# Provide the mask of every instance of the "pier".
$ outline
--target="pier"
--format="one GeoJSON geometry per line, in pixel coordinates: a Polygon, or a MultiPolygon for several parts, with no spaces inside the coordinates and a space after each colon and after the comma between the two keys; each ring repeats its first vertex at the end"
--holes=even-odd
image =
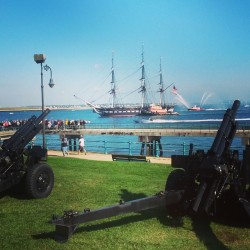
{"type": "MultiPolygon", "coordinates": [[[[90,135],[123,135],[146,136],[184,136],[207,137],[214,137],[219,129],[179,129],[168,128],[164,129],[140,128],[97,128],[90,129],[92,128],[87,128],[85,129],[78,129],[74,130],[72,129],[68,129],[56,131],[48,131],[47,129],[46,133],[56,133],[70,135],[83,135],[81,134],[90,135]]],[[[243,129],[239,130],[237,130],[236,135],[236,137],[246,138],[250,138],[250,128],[247,130],[243,129]]]]}
{"type": "MultiPolygon", "coordinates": [[[[104,125],[99,126],[95,125],[93,126],[89,126],[83,127],[77,126],[68,126],[62,129],[55,129],[57,128],[50,129],[46,129],[45,132],[47,134],[57,134],[62,135],[73,136],[77,137],[81,135],[132,135],[140,137],[147,136],[175,136],[185,137],[189,136],[198,137],[214,137],[217,132],[219,127],[204,127],[174,128],[152,127],[149,126],[148,128],[143,127],[139,128],[140,127],[134,128],[130,127],[126,128],[121,128],[116,126],[104,125]]],[[[236,132],[235,136],[247,140],[250,138],[250,126],[241,126],[236,132]]],[[[13,134],[14,134],[15,130],[5,130],[0,132],[0,140],[7,138],[13,134]]]]}

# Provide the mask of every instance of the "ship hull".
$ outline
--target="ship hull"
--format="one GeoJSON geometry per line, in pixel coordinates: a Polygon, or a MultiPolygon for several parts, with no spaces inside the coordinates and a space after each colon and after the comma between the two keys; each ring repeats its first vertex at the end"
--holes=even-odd
{"type": "Polygon", "coordinates": [[[95,110],[94,111],[100,115],[102,117],[128,117],[140,115],[141,111],[141,109],[139,108],[130,108],[124,107],[106,108],[103,107],[99,108],[95,108],[95,110]]]}
{"type": "Polygon", "coordinates": [[[174,115],[179,114],[173,111],[174,107],[173,105],[168,105],[165,107],[163,107],[159,105],[152,105],[144,107],[143,108],[139,107],[96,107],[94,108],[94,112],[98,114],[102,117],[123,117],[142,116],[150,116],[159,115],[157,116],[166,115],[174,115]]]}
{"type": "Polygon", "coordinates": [[[194,107],[188,108],[188,111],[203,111],[204,109],[200,107],[196,106],[192,106],[194,107]]]}

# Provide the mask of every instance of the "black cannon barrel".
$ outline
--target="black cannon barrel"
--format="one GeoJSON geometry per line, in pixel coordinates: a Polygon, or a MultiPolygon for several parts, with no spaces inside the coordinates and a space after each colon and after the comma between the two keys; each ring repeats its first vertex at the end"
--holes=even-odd
{"type": "Polygon", "coordinates": [[[221,155],[224,151],[226,144],[232,145],[231,144],[231,142],[234,136],[235,131],[233,134],[232,130],[236,130],[236,126],[235,119],[237,111],[240,105],[240,101],[239,100],[235,100],[232,106],[232,108],[227,110],[223,118],[223,120],[217,133],[215,139],[211,148],[210,151],[211,152],[219,157],[221,156],[221,155]]]}
{"type": "Polygon", "coordinates": [[[8,152],[13,152],[20,153],[27,144],[32,140],[35,135],[39,133],[42,128],[42,126],[41,121],[49,114],[50,110],[46,109],[39,117],[33,116],[8,140],[3,142],[2,149],[8,152]]]}
{"type": "Polygon", "coordinates": [[[4,150],[8,151],[9,148],[11,148],[11,146],[17,139],[21,134],[25,133],[25,132],[30,125],[35,121],[36,117],[37,116],[32,116],[32,117],[28,119],[28,120],[25,124],[21,126],[21,128],[16,131],[11,137],[10,139],[6,140],[4,140],[2,147],[4,150]]]}

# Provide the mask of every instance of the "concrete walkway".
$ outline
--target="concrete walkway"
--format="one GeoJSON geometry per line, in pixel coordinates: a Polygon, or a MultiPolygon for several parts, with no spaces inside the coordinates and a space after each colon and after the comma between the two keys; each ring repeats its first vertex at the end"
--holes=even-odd
{"type": "MultiPolygon", "coordinates": [[[[85,155],[84,153],[81,153],[79,156],[77,152],[71,152],[70,150],[69,155],[67,155],[64,157],[71,158],[75,158],[91,160],[106,161],[112,161],[112,157],[111,154],[106,154],[92,153],[90,152],[85,155]]],[[[146,158],[152,163],[169,164],[171,164],[171,158],[159,157],[152,157],[150,156],[146,158]]],[[[49,156],[59,156],[63,157],[63,155],[61,151],[59,151],[49,150],[48,153],[49,156]]]]}

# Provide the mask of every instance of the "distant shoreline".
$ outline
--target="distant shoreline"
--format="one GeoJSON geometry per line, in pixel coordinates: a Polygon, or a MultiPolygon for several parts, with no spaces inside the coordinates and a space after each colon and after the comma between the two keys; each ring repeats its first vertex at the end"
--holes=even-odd
{"type": "MultiPolygon", "coordinates": [[[[41,107],[2,107],[4,108],[0,108],[0,112],[7,112],[24,111],[40,111],[42,110],[41,107]]],[[[49,107],[45,107],[45,109],[56,110],[85,110],[92,109],[89,107],[81,107],[77,106],[61,107],[53,107],[47,106],[49,107]]]]}

